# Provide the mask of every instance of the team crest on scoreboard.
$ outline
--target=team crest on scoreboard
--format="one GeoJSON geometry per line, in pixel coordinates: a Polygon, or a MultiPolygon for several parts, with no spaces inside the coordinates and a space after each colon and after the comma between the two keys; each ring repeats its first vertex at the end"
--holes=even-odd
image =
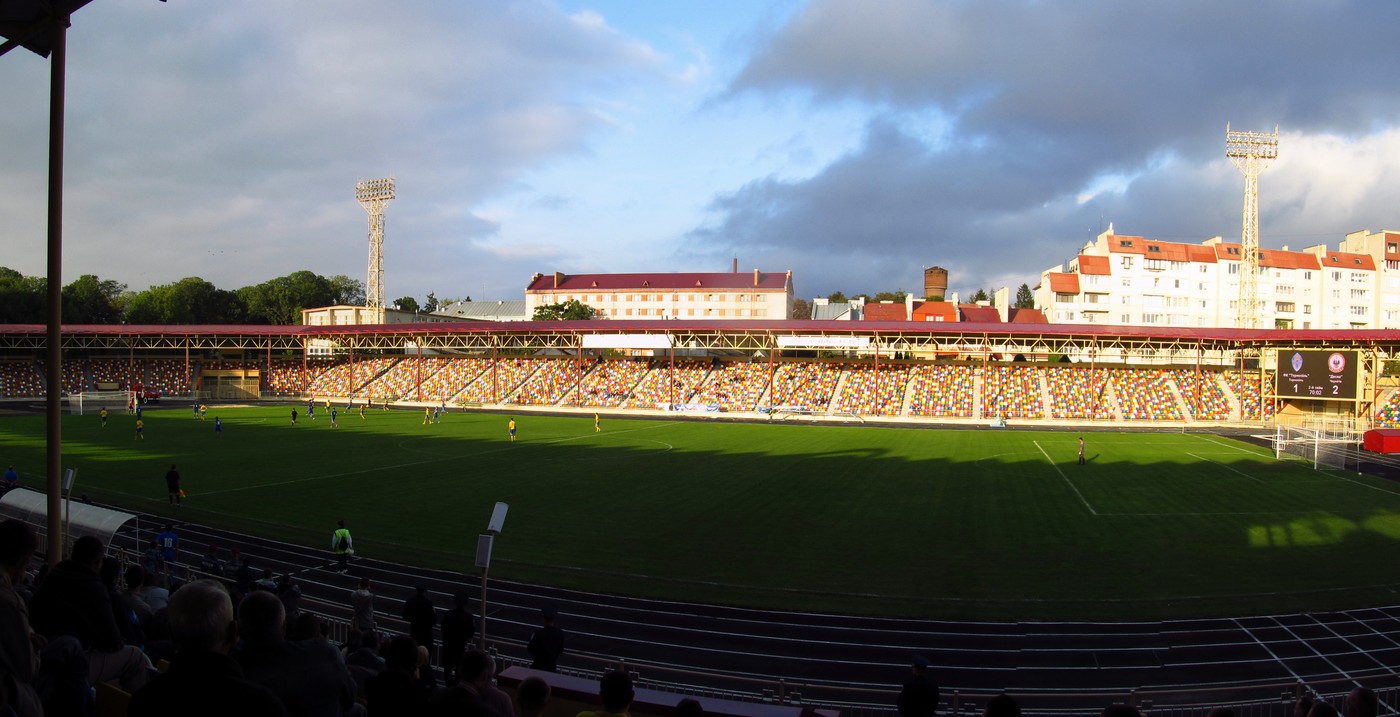
{"type": "Polygon", "coordinates": [[[1292,356],[1291,361],[1291,365],[1294,372],[1298,372],[1303,368],[1304,360],[1300,352],[1295,352],[1292,356]]]}
{"type": "Polygon", "coordinates": [[[1337,373],[1342,372],[1346,365],[1346,357],[1341,353],[1332,353],[1328,359],[1328,366],[1330,372],[1337,373]]]}

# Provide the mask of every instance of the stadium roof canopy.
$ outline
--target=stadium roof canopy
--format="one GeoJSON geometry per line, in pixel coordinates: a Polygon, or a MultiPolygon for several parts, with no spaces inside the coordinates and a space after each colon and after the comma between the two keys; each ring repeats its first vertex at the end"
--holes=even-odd
{"type": "MultiPolygon", "coordinates": [[[[578,349],[584,336],[602,334],[666,335],[674,348],[766,351],[776,348],[780,337],[853,337],[883,351],[989,351],[1025,353],[1072,352],[1098,348],[1126,351],[1254,351],[1282,347],[1371,348],[1390,355],[1400,349],[1400,331],[1337,329],[1258,329],[1150,327],[982,322],[884,321],[713,321],[598,320],[554,322],[531,321],[515,322],[475,321],[466,322],[323,326],[219,325],[70,325],[63,328],[64,349],[119,352],[239,350],[275,352],[302,351],[315,341],[350,350],[396,350],[408,347],[470,351],[493,350],[578,349]]],[[[0,325],[0,349],[41,351],[45,348],[45,327],[37,324],[0,325]]]]}

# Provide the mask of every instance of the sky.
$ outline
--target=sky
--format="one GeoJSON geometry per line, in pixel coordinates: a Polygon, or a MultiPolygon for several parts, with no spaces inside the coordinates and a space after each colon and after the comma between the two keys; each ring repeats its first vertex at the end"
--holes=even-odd
{"type": "MultiPolygon", "coordinates": [[[[393,176],[398,195],[385,211],[384,290],[389,303],[401,296],[519,300],[533,273],[672,272],[791,270],[798,297],[921,289],[923,266],[948,268],[951,291],[1038,284],[1041,272],[1070,259],[1102,229],[1172,241],[1240,240],[1244,179],[1224,155],[1225,128],[1280,132],[1279,158],[1259,176],[1262,247],[1334,246],[1351,230],[1400,229],[1400,55],[1391,46],[1400,3],[1353,0],[1176,0],[1164,3],[1028,0],[393,0],[96,0],[75,15],[68,40],[63,284],[89,273],[139,289],[197,276],[230,290],[301,270],[366,278],[368,217],[353,197],[356,181],[393,176]]],[[[49,61],[18,49],[0,58],[0,263],[28,275],[45,274],[49,61]]]]}

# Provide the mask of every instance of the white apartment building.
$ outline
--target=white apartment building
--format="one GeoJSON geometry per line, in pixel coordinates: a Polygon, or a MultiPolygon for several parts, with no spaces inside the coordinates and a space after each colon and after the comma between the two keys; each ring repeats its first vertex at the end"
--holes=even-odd
{"type": "Polygon", "coordinates": [[[754,272],[593,274],[568,275],[557,271],[551,275],[535,274],[525,292],[526,316],[533,316],[536,307],[576,300],[593,308],[601,319],[640,320],[722,319],[727,320],[786,320],[792,317],[794,294],[791,272],[776,273],[754,272]]]}
{"type": "MultiPolygon", "coordinates": [[[[1115,234],[1111,228],[1084,246],[1071,262],[1044,271],[1035,292],[1036,303],[1050,323],[1123,325],[1127,326],[1234,327],[1237,323],[1242,247],[1216,237],[1197,244],[1161,241],[1115,234]]],[[[1400,233],[1351,233],[1336,252],[1318,244],[1300,251],[1260,249],[1257,287],[1261,328],[1331,329],[1342,328],[1400,328],[1400,233]]]]}

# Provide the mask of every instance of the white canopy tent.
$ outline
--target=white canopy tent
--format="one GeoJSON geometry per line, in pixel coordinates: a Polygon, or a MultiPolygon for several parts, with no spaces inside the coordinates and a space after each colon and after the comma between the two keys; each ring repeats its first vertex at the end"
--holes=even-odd
{"type": "MultiPolygon", "coordinates": [[[[79,502],[72,502],[67,506],[65,548],[78,538],[88,535],[97,537],[110,547],[115,535],[130,523],[132,530],[139,532],[139,519],[137,515],[79,502]]],[[[39,546],[47,545],[47,496],[43,493],[22,488],[16,488],[7,492],[0,499],[0,519],[17,519],[27,523],[34,529],[39,538],[39,546]]]]}

